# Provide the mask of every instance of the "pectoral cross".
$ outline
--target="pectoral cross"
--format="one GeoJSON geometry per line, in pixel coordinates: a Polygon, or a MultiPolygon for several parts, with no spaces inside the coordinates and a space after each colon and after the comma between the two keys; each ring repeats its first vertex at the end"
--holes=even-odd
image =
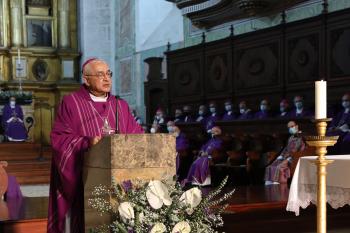
{"type": "Polygon", "coordinates": [[[107,118],[104,118],[104,121],[102,129],[102,134],[104,135],[108,135],[112,133],[112,128],[111,128],[107,118]]]}

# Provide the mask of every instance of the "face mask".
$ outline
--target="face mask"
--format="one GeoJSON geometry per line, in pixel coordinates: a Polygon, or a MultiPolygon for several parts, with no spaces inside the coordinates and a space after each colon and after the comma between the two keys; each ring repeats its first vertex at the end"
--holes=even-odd
{"type": "Polygon", "coordinates": [[[343,101],[342,104],[342,106],[346,109],[350,107],[350,101],[343,101]]]}
{"type": "Polygon", "coordinates": [[[296,127],[292,127],[290,128],[289,129],[289,133],[293,135],[297,133],[297,131],[296,127]]]}
{"type": "Polygon", "coordinates": [[[244,114],[245,113],[245,109],[244,108],[240,108],[239,112],[240,110],[240,114],[244,114]]]}
{"type": "Polygon", "coordinates": [[[211,106],[210,111],[211,113],[215,113],[216,112],[216,108],[212,107],[211,106]]]}
{"type": "Polygon", "coordinates": [[[295,105],[295,107],[298,109],[302,109],[303,107],[303,103],[299,101],[300,102],[296,102],[295,105]]]}
{"type": "Polygon", "coordinates": [[[280,112],[285,112],[286,108],[284,107],[280,107],[280,112]]]}
{"type": "Polygon", "coordinates": [[[267,105],[260,105],[260,110],[262,111],[266,111],[267,109],[267,105]]]}
{"type": "Polygon", "coordinates": [[[231,111],[232,107],[231,105],[225,105],[225,110],[227,111],[231,111]]]}
{"type": "Polygon", "coordinates": [[[15,106],[16,102],[17,101],[10,101],[10,106],[15,106]]]}
{"type": "Polygon", "coordinates": [[[204,113],[202,110],[199,110],[198,113],[201,117],[204,113]]]}
{"type": "Polygon", "coordinates": [[[151,128],[150,131],[150,133],[155,134],[153,133],[157,133],[156,132],[155,128],[151,128]]]}
{"type": "Polygon", "coordinates": [[[169,133],[173,133],[173,131],[174,131],[172,126],[168,126],[167,129],[169,133]]]}

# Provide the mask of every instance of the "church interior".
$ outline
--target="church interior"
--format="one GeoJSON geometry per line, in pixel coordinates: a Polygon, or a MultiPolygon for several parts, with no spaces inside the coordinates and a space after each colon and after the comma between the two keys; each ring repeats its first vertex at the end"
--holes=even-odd
{"type": "MultiPolygon", "coordinates": [[[[109,78],[112,84],[110,93],[127,102],[131,116],[150,137],[159,134],[159,141],[153,139],[154,147],[167,147],[161,135],[171,136],[174,153],[171,171],[184,190],[197,186],[205,193],[215,188],[227,177],[226,191],[235,190],[222,214],[224,226],[217,228],[217,232],[248,233],[312,233],[341,233],[350,232],[350,184],[348,180],[350,153],[350,0],[80,0],[0,0],[0,233],[36,233],[60,231],[48,231],[48,216],[50,185],[55,154],[51,133],[58,115],[60,104],[64,97],[86,85],[84,66],[97,59],[109,65],[109,73],[102,73],[102,79],[109,78]]],[[[147,176],[161,176],[156,165],[147,176]]],[[[116,128],[118,133],[118,109],[116,128]]],[[[137,155],[134,160],[143,160],[137,155]]],[[[92,219],[85,218],[85,224],[92,219]]]]}

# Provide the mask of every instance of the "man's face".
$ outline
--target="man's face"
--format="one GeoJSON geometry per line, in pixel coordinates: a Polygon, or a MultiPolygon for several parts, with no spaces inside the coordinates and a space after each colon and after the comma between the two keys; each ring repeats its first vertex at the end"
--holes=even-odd
{"type": "Polygon", "coordinates": [[[103,93],[107,93],[110,92],[112,84],[111,73],[109,66],[105,63],[101,61],[98,61],[90,63],[84,72],[84,81],[85,85],[89,87],[90,90],[99,94],[103,93]]]}

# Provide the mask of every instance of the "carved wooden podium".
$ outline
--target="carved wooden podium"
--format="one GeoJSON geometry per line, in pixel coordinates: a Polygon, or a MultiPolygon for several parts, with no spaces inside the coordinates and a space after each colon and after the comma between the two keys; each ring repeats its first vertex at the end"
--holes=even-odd
{"type": "Polygon", "coordinates": [[[176,172],[176,160],[175,137],[167,134],[118,134],[110,136],[104,138],[87,153],[84,159],[84,169],[83,173],[84,185],[85,224],[85,232],[89,232],[89,229],[103,223],[108,223],[112,220],[107,216],[101,217],[97,212],[89,207],[87,202],[91,194],[92,189],[99,184],[110,186],[112,182],[112,178],[118,182],[130,179],[140,179],[144,180],[159,179],[165,176],[174,176],[176,172]]]}

